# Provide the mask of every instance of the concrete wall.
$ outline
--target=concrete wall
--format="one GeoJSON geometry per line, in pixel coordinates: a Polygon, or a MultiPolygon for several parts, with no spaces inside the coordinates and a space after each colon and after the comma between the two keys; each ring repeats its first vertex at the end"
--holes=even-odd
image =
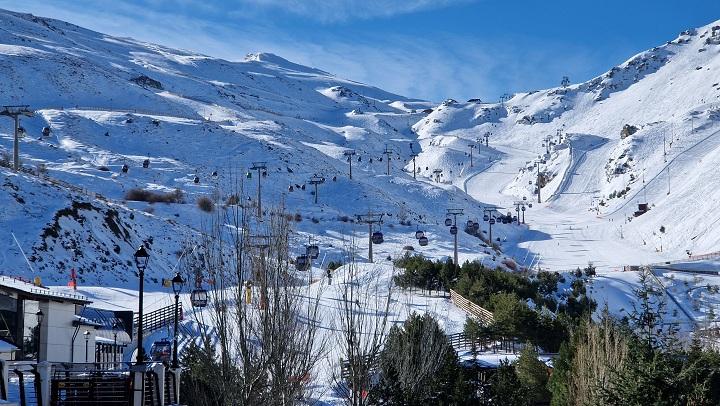
{"type": "Polygon", "coordinates": [[[44,314],[44,319],[40,333],[40,360],[54,362],[71,362],[82,363],[86,362],[85,356],[86,352],[86,340],[88,352],[87,362],[94,362],[95,342],[95,329],[90,326],[80,326],[75,341],[73,359],[72,352],[72,338],[76,328],[72,325],[75,319],[75,305],[71,303],[49,301],[51,302],[41,302],[39,305],[44,314]],[[85,330],[90,333],[87,341],[84,334],[85,330]]]}

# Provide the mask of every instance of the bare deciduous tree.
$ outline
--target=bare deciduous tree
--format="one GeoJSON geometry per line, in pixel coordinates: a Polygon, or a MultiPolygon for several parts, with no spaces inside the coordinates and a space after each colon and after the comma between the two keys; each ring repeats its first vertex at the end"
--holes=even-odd
{"type": "MultiPolygon", "coordinates": [[[[314,369],[324,354],[323,337],[318,335],[320,290],[316,288],[314,296],[307,285],[297,286],[289,265],[289,241],[290,227],[282,206],[270,210],[263,220],[254,216],[254,211],[240,204],[219,206],[204,226],[197,250],[184,261],[184,267],[191,280],[203,280],[209,288],[209,307],[195,313],[205,354],[216,354],[216,359],[206,359],[206,363],[217,363],[220,376],[206,377],[215,391],[215,398],[199,397],[194,404],[231,405],[290,405],[306,395],[311,382],[314,369]]],[[[242,196],[242,187],[235,195],[242,196]]]]}

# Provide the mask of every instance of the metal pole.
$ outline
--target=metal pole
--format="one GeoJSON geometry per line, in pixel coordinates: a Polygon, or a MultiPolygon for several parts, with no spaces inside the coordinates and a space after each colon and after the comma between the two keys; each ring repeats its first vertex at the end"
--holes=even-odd
{"type": "Polygon", "coordinates": [[[172,367],[176,369],[179,367],[178,354],[178,323],[179,301],[179,294],[177,293],[175,294],[174,323],[173,352],[172,367]]]}
{"type": "Polygon", "coordinates": [[[413,156],[413,178],[416,179],[416,158],[417,157],[413,156]]]}
{"type": "Polygon", "coordinates": [[[314,203],[317,204],[318,202],[318,183],[314,183],[315,189],[314,199],[314,203]]]}
{"type": "Polygon", "coordinates": [[[88,363],[88,359],[89,335],[86,335],[85,356],[85,363],[88,363]]]}
{"type": "Polygon", "coordinates": [[[388,175],[389,177],[390,171],[390,156],[391,155],[387,154],[387,166],[386,175],[388,175]]]}
{"type": "Polygon", "coordinates": [[[139,300],[138,323],[137,346],[137,351],[136,364],[143,364],[144,362],[143,332],[143,312],[144,272],[144,268],[140,267],[139,272],[140,276],[139,289],[139,300]]]}
{"type": "Polygon", "coordinates": [[[113,368],[117,368],[117,331],[114,331],[114,337],[113,356],[113,368]]]}
{"type": "Polygon", "coordinates": [[[538,161],[537,166],[537,178],[536,182],[538,199],[538,203],[541,203],[541,195],[540,178],[540,164],[538,161]]]}
{"type": "Polygon", "coordinates": [[[349,177],[352,181],[352,155],[348,156],[349,164],[349,177]]]}
{"type": "MultiPolygon", "coordinates": [[[[457,231],[454,235],[454,263],[457,268],[459,266],[458,261],[458,240],[457,236],[458,234],[457,231]]],[[[455,214],[453,215],[454,219],[454,226],[457,227],[457,223],[456,218],[457,220],[457,215],[455,214]]]]}
{"type": "Polygon", "coordinates": [[[16,115],[14,115],[14,136],[13,159],[13,169],[18,172],[19,169],[19,117],[16,115]]]}
{"type": "Polygon", "coordinates": [[[372,237],[372,232],[373,226],[372,228],[372,223],[368,223],[369,227],[369,255],[368,253],[369,262],[373,263],[373,249],[372,244],[373,246],[372,237]]]}
{"type": "Polygon", "coordinates": [[[258,211],[257,215],[259,219],[262,215],[261,202],[261,177],[260,168],[257,168],[258,180],[258,198],[257,196],[258,204],[258,211]]]}

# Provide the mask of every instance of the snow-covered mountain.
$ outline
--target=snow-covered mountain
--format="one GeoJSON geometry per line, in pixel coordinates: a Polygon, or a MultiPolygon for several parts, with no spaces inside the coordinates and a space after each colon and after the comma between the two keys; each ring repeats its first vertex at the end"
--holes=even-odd
{"type": "MultiPolygon", "coordinates": [[[[260,178],[264,206],[283,200],[290,213],[295,213],[298,251],[311,234],[320,242],[325,260],[331,260],[352,238],[364,250],[367,228],[350,220],[369,210],[385,213],[385,244],[376,247],[376,259],[400,255],[405,245],[433,257],[452,256],[452,239],[443,223],[448,206],[467,210],[459,220],[482,222],[484,204],[494,204],[514,213],[514,200],[533,201],[537,175],[533,160],[541,158],[542,201],[526,211],[529,226],[495,224],[492,235],[506,252],[522,264],[563,270],[593,261],[602,268],[656,261],[714,250],[720,236],[712,227],[720,218],[714,207],[719,182],[713,176],[720,157],[720,29],[717,23],[682,33],[677,39],[643,53],[585,83],[514,95],[502,103],[444,101],[440,106],[394,94],[263,53],[250,54],[243,62],[233,62],[90,31],[64,22],[0,10],[0,105],[28,104],[36,117],[22,119],[21,157],[26,173],[0,167],[0,273],[42,276],[44,282],[65,284],[71,267],[78,269],[85,284],[122,286],[135,284],[132,252],[143,241],[149,241],[153,252],[148,275],[156,280],[169,274],[185,241],[195,235],[212,215],[200,210],[195,200],[204,196],[224,203],[254,162],[266,162],[268,175],[260,178]],[[182,203],[151,203],[126,200],[127,192],[136,188],[166,193],[182,191],[182,203]],[[312,175],[324,176],[316,206],[308,181],[312,175]],[[420,248],[413,236],[417,227],[426,231],[432,243],[420,248]],[[475,145],[471,167],[469,145],[489,133],[489,146],[475,145]],[[344,151],[355,150],[352,181],[344,151]],[[650,212],[633,218],[638,202],[650,204],[650,212]],[[18,246],[24,251],[33,269],[29,268],[18,246]],[[384,175],[390,158],[390,176],[384,175]]],[[[463,233],[460,239],[460,259],[503,260],[476,238],[463,233]]],[[[0,119],[0,154],[12,153],[12,119],[0,119]]],[[[258,172],[245,185],[245,194],[255,200],[258,172]]]]}

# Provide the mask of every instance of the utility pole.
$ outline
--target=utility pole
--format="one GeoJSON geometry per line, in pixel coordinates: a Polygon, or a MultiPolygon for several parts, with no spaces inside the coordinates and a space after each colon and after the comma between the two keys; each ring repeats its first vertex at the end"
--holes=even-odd
{"type": "Polygon", "coordinates": [[[525,224],[524,213],[525,215],[526,207],[528,204],[526,200],[521,200],[523,201],[515,201],[514,204],[516,210],[517,216],[517,225],[521,224],[521,212],[522,214],[522,224],[525,224]]]}
{"type": "Polygon", "coordinates": [[[416,179],[416,158],[418,155],[414,153],[413,153],[409,156],[412,158],[413,166],[413,178],[416,179]]]}
{"type": "Polygon", "coordinates": [[[475,144],[468,144],[468,146],[470,149],[470,167],[473,167],[473,151],[476,146],[475,144]]]}
{"type": "Polygon", "coordinates": [[[358,222],[360,222],[368,224],[369,230],[369,237],[368,258],[369,262],[373,263],[373,241],[372,243],[373,225],[378,224],[382,222],[382,218],[384,214],[380,213],[373,213],[372,211],[368,211],[368,213],[364,214],[357,215],[358,222]]]}
{"type": "Polygon", "coordinates": [[[483,209],[483,214],[488,217],[489,229],[489,239],[491,245],[492,243],[492,225],[496,223],[495,222],[494,214],[499,213],[497,209],[501,209],[501,208],[494,206],[488,206],[484,208],[483,209]]]}
{"type": "Polygon", "coordinates": [[[546,154],[550,154],[550,142],[552,139],[551,135],[546,135],[545,139],[544,137],[544,142],[546,149],[546,154]]]}
{"type": "Polygon", "coordinates": [[[257,214],[258,218],[262,218],[261,195],[261,176],[267,176],[267,169],[266,162],[253,162],[250,170],[256,170],[258,179],[257,200],[257,214]]]}
{"type": "Polygon", "coordinates": [[[260,268],[261,272],[253,276],[260,280],[260,301],[259,305],[260,309],[264,309],[267,304],[267,289],[268,291],[265,265],[266,257],[265,250],[269,248],[271,239],[270,235],[248,235],[248,246],[256,249],[260,251],[260,258],[262,262],[260,268]]]}
{"type": "Polygon", "coordinates": [[[13,169],[18,172],[20,167],[19,152],[19,140],[20,134],[19,117],[22,116],[30,117],[34,116],[34,112],[30,110],[28,105],[9,105],[3,106],[3,110],[0,111],[0,115],[11,117],[14,121],[14,133],[13,156],[13,169]]]}
{"type": "Polygon", "coordinates": [[[386,175],[390,176],[390,166],[391,154],[394,152],[388,148],[386,143],[385,149],[383,152],[384,155],[386,155],[387,166],[386,175]]]}
{"type": "Polygon", "coordinates": [[[314,203],[317,204],[318,202],[318,186],[319,184],[323,184],[325,182],[325,178],[315,175],[314,175],[310,178],[309,183],[314,186],[314,203]]]}
{"type": "Polygon", "coordinates": [[[537,172],[536,185],[537,189],[538,203],[541,203],[541,194],[540,175],[540,160],[536,161],[537,172]]]}
{"type": "Polygon", "coordinates": [[[483,135],[485,139],[485,143],[486,147],[489,147],[489,137],[491,134],[491,132],[487,131],[483,135]]]}
{"type": "Polygon", "coordinates": [[[463,209],[457,208],[447,208],[447,216],[453,215],[453,222],[452,226],[455,227],[455,232],[453,236],[454,238],[454,264],[457,268],[459,266],[458,259],[458,249],[457,216],[459,215],[463,215],[463,209]]]}
{"type": "Polygon", "coordinates": [[[353,158],[356,154],[356,150],[347,150],[345,151],[344,151],[343,155],[347,157],[347,161],[349,164],[349,179],[353,180],[352,179],[352,162],[353,158]]]}

